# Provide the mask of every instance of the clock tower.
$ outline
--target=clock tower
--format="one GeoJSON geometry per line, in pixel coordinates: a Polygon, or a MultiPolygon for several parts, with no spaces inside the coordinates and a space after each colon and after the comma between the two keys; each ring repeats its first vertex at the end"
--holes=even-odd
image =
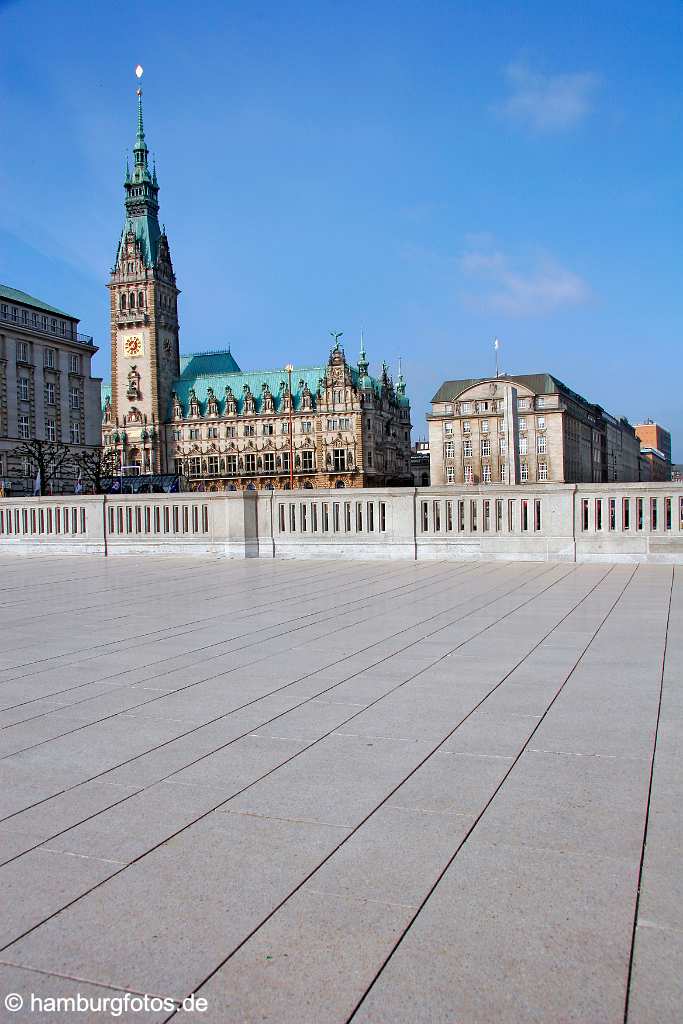
{"type": "Polygon", "coordinates": [[[126,164],[125,189],[125,221],[109,283],[112,362],[111,418],[112,444],[120,455],[124,473],[136,466],[140,473],[167,473],[163,430],[173,381],[179,375],[178,293],[167,237],[158,220],[158,185],[155,165],[150,173],[143,125],[142,91],[138,89],[138,119],[133,170],[126,164]]]}

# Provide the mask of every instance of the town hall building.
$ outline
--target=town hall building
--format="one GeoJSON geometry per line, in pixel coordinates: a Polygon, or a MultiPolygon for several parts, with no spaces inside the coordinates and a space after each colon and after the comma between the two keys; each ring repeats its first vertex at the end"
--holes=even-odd
{"type": "Polygon", "coordinates": [[[327,360],[315,366],[243,371],[229,350],[179,355],[178,290],[166,231],[160,227],[156,166],[150,171],[143,124],[142,95],[138,89],[138,119],[133,168],[127,168],[125,180],[125,220],[109,282],[112,356],[111,383],[103,387],[103,446],[115,452],[122,474],[178,474],[187,479],[187,486],[209,490],[320,487],[364,487],[411,484],[410,407],[401,371],[394,383],[385,362],[378,376],[371,375],[363,342],[356,365],[348,362],[337,334],[327,360]]]}

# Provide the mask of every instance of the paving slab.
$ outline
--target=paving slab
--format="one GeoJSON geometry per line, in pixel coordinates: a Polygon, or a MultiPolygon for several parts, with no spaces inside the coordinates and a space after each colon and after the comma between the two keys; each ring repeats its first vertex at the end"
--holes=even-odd
{"type": "MultiPolygon", "coordinates": [[[[207,1013],[180,1012],[173,1017],[222,1024],[381,1024],[624,1024],[665,1024],[679,1020],[683,996],[683,838],[680,809],[683,792],[683,573],[673,566],[509,564],[239,562],[180,558],[18,558],[2,554],[0,565],[0,885],[2,889],[0,990],[28,995],[152,996],[180,1002],[193,992],[208,999],[207,1013]]],[[[168,1013],[134,1012],[122,1005],[117,1020],[165,1021],[168,1013]]],[[[75,1020],[65,1008],[31,1013],[30,1020],[75,1020]]],[[[0,1022],[20,1018],[0,1008],[0,1022]]]]}

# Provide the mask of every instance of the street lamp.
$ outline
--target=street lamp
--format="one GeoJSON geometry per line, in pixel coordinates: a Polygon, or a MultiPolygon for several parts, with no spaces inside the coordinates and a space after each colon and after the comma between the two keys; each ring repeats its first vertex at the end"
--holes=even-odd
{"type": "Polygon", "coordinates": [[[288,363],[285,368],[288,375],[289,395],[289,460],[290,482],[290,490],[294,490],[293,465],[294,458],[293,451],[293,434],[292,411],[293,400],[292,391],[292,373],[294,368],[292,364],[288,363]]]}

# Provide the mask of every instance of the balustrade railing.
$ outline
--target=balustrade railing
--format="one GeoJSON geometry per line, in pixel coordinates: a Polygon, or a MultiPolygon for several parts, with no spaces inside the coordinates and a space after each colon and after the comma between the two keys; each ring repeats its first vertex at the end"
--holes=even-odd
{"type": "Polygon", "coordinates": [[[274,490],[174,494],[0,499],[0,550],[81,550],[107,553],[168,552],[178,551],[241,557],[299,557],[535,559],[569,561],[683,561],[683,483],[545,486],[485,488],[274,490]]]}

